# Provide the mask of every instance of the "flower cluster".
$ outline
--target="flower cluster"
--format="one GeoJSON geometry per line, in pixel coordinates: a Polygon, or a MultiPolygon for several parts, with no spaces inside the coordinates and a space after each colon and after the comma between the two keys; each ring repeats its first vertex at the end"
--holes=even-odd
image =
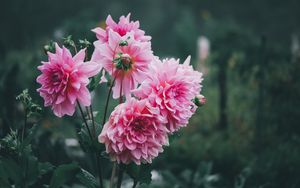
{"type": "Polygon", "coordinates": [[[106,28],[96,28],[92,30],[96,35],[97,39],[94,43],[94,50],[90,62],[83,62],[85,55],[83,50],[73,57],[65,47],[61,48],[56,44],[56,54],[48,53],[49,61],[38,68],[43,72],[36,80],[42,85],[38,90],[45,101],[45,106],[51,106],[55,114],[60,117],[66,114],[73,115],[77,101],[84,106],[89,106],[91,102],[91,97],[87,87],[89,78],[97,74],[103,74],[100,83],[107,81],[106,76],[111,75],[113,99],[126,97],[126,101],[115,107],[98,138],[99,142],[105,144],[107,152],[114,161],[127,164],[131,162],[138,164],[149,163],[163,151],[163,147],[168,145],[168,136],[186,126],[198,107],[205,103],[205,98],[200,94],[201,90],[202,74],[194,70],[190,63],[190,56],[182,64],[174,58],[162,60],[153,55],[151,47],[151,37],[146,35],[141,29],[138,21],[130,21],[130,14],[119,18],[119,22],[115,22],[110,16],[106,17],[106,28]]]}

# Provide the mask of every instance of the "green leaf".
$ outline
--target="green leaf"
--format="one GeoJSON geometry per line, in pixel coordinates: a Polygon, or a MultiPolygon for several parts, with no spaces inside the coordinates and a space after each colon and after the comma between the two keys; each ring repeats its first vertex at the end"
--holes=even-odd
{"type": "Polygon", "coordinates": [[[101,76],[101,74],[97,74],[97,75],[91,78],[90,77],[90,82],[88,86],[88,88],[90,92],[96,89],[97,85],[98,86],[101,79],[102,74],[101,76]]]}
{"type": "Polygon", "coordinates": [[[89,188],[96,188],[97,186],[97,182],[95,177],[87,171],[83,169],[81,169],[79,173],[76,176],[77,179],[84,185],[89,188]]]}
{"type": "Polygon", "coordinates": [[[52,170],[54,167],[51,163],[47,162],[43,162],[45,163],[39,163],[38,166],[39,171],[39,175],[43,175],[52,170]]]}
{"type": "MultiPolygon", "coordinates": [[[[81,145],[81,146],[85,152],[92,152],[90,153],[96,152],[100,153],[105,150],[104,144],[99,143],[97,138],[95,138],[91,139],[85,125],[83,124],[81,129],[79,133],[78,132],[79,141],[81,145]]],[[[95,122],[96,131],[96,135],[99,135],[101,131],[102,127],[99,124],[95,122]]],[[[89,128],[93,136],[92,130],[93,132],[93,126],[91,120],[87,121],[89,128]]]]}
{"type": "Polygon", "coordinates": [[[137,165],[133,163],[132,163],[128,165],[124,165],[123,168],[125,168],[126,171],[129,176],[135,180],[133,181],[137,181],[141,183],[150,184],[151,180],[151,166],[149,164],[145,164],[137,165]]]}
{"type": "Polygon", "coordinates": [[[11,179],[16,185],[20,185],[22,181],[22,170],[21,168],[14,160],[0,157],[0,175],[1,179],[11,179]]]}
{"type": "Polygon", "coordinates": [[[8,181],[8,179],[3,179],[1,176],[0,179],[0,184],[2,188],[11,188],[11,186],[8,181]]]}
{"type": "Polygon", "coordinates": [[[53,176],[52,176],[49,188],[58,188],[63,185],[67,182],[75,177],[76,177],[76,175],[80,170],[80,169],[77,164],[72,163],[70,164],[66,164],[58,166],[54,172],[53,176]]]}
{"type": "Polygon", "coordinates": [[[24,148],[31,143],[31,141],[35,138],[35,134],[37,131],[38,127],[37,125],[33,125],[27,132],[27,136],[26,137],[23,141],[21,145],[22,148],[24,148]]]}
{"type": "Polygon", "coordinates": [[[24,169],[28,171],[24,172],[25,175],[26,173],[26,180],[28,183],[28,185],[30,185],[34,184],[37,179],[39,175],[38,166],[38,161],[36,157],[31,156],[27,158],[26,158],[23,165],[24,165],[25,168],[24,169]]]}

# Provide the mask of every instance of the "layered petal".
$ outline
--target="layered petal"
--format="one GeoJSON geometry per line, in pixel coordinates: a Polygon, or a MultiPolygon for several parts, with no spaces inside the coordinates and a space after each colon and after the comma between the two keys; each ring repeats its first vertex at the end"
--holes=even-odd
{"type": "Polygon", "coordinates": [[[42,72],[37,78],[37,82],[42,86],[37,90],[43,98],[45,102],[44,105],[47,106],[51,106],[53,111],[56,116],[61,117],[64,115],[73,115],[75,110],[77,99],[83,106],[89,106],[91,102],[91,97],[89,92],[87,86],[89,82],[89,78],[97,74],[100,70],[100,65],[94,62],[84,62],[85,56],[85,49],[80,50],[73,58],[69,50],[65,47],[61,48],[56,44],[56,53],[48,53],[48,62],[42,62],[42,65],[37,68],[42,72]]]}
{"type": "Polygon", "coordinates": [[[123,163],[127,164],[133,162],[139,165],[142,163],[151,163],[154,158],[158,156],[159,153],[163,152],[163,146],[168,144],[168,138],[167,134],[168,132],[165,125],[166,119],[161,116],[159,112],[148,104],[147,100],[138,100],[131,98],[124,103],[117,106],[111,115],[98,138],[99,142],[105,144],[107,153],[111,156],[111,158],[119,163],[123,163]]]}

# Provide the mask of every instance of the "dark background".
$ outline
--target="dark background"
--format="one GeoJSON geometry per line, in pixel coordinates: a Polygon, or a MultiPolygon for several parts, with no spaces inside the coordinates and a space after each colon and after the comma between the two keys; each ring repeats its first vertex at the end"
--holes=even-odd
{"type": "MultiPolygon", "coordinates": [[[[125,0],[121,1],[79,0],[7,0],[1,2],[0,19],[0,137],[4,137],[10,130],[18,128],[22,119],[22,108],[14,99],[23,89],[28,88],[35,101],[42,105],[43,103],[36,91],[38,87],[35,79],[39,73],[36,68],[45,57],[42,47],[51,40],[61,42],[61,38],[71,34],[75,40],[86,38],[91,41],[96,40],[95,36],[90,30],[103,24],[109,13],[116,20],[122,15],[126,15],[130,12],[133,20],[139,20],[144,31],[152,37],[152,47],[155,54],[161,57],[176,57],[182,60],[191,54],[194,67],[204,72],[203,93],[207,99],[206,105],[198,109],[189,126],[172,137],[170,146],[155,161],[153,167],[159,173],[160,181],[154,182],[152,187],[228,187],[293,188],[300,187],[300,108],[300,75],[300,47],[299,43],[300,27],[299,23],[300,13],[300,1],[294,0],[250,0],[246,1],[234,0],[221,1],[211,0],[125,0]],[[198,56],[197,41],[200,36],[206,36],[210,42],[210,54],[206,60],[199,62],[198,56]]],[[[89,156],[82,156],[65,149],[65,139],[76,137],[75,128],[81,120],[69,118],[58,119],[48,109],[43,112],[43,118],[39,122],[40,130],[36,140],[37,146],[34,150],[39,159],[56,164],[77,160],[84,166],[90,169],[93,164],[85,159],[89,156]]],[[[103,111],[103,103],[106,90],[106,86],[100,86],[95,93],[94,101],[96,110],[103,111]]]]}

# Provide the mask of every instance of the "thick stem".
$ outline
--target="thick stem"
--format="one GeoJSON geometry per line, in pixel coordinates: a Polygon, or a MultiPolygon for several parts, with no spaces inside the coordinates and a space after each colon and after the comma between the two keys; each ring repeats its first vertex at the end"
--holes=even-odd
{"type": "Polygon", "coordinates": [[[113,167],[110,181],[110,185],[109,188],[113,188],[114,180],[116,172],[117,164],[115,161],[113,167]]]}
{"type": "Polygon", "coordinates": [[[90,129],[89,129],[87,121],[85,117],[82,109],[80,104],[78,100],[77,99],[77,104],[81,114],[82,118],[87,129],[89,135],[92,141],[93,139],[93,138],[91,134],[90,129]]]}

